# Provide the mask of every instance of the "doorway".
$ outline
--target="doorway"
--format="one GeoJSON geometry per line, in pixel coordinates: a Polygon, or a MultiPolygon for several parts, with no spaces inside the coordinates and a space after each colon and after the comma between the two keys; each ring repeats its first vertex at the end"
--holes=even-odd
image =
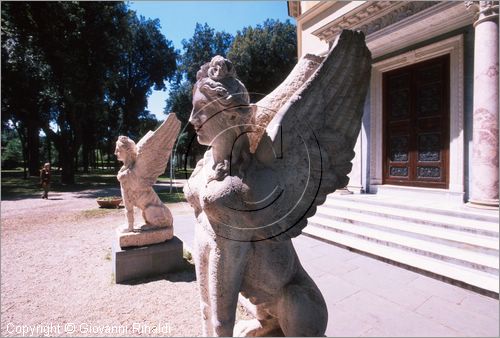
{"type": "Polygon", "coordinates": [[[448,189],[449,181],[449,131],[450,127],[449,100],[449,70],[450,58],[448,54],[443,56],[384,73],[382,78],[383,94],[383,184],[389,184],[409,186],[448,189]]]}

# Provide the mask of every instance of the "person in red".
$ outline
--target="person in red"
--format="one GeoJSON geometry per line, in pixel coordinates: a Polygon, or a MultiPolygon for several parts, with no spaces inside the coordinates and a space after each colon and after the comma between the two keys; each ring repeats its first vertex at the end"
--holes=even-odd
{"type": "Polygon", "coordinates": [[[50,183],[51,174],[50,171],[50,163],[45,163],[43,168],[40,171],[40,183],[43,190],[42,196],[40,197],[47,199],[48,199],[48,194],[50,183]]]}

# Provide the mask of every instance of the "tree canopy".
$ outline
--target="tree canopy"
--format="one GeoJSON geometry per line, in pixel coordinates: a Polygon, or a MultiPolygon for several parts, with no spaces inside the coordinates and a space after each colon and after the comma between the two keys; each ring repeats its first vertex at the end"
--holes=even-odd
{"type": "Polygon", "coordinates": [[[240,31],[238,31],[228,52],[227,56],[234,64],[239,78],[245,85],[251,96],[255,102],[272,91],[283,81],[293,68],[297,62],[297,47],[295,26],[291,24],[288,20],[284,23],[277,20],[272,20],[268,19],[261,25],[254,27],[249,26],[240,31]]]}
{"type": "MultiPolygon", "coordinates": [[[[11,120],[15,125],[25,149],[38,153],[39,130],[42,129],[58,150],[63,183],[72,183],[79,156],[85,170],[95,149],[106,144],[108,156],[118,133],[137,137],[143,120],[150,124],[152,117],[145,109],[152,85],[156,89],[165,89],[164,81],[172,78],[176,68],[176,53],[171,43],[160,32],[159,21],[140,18],[122,2],[3,2],[2,10],[2,88],[9,88],[2,93],[2,121],[11,120]]],[[[37,159],[27,158],[30,165],[30,174],[36,174],[39,164],[37,159]]]]}
{"type": "Polygon", "coordinates": [[[218,55],[226,56],[228,50],[231,45],[233,38],[231,34],[224,32],[217,32],[206,23],[203,25],[197,22],[194,32],[193,37],[188,40],[184,39],[182,42],[184,52],[181,57],[179,69],[180,74],[184,75],[190,83],[194,83],[196,80],[196,74],[202,65],[210,60],[213,56],[218,55]]]}

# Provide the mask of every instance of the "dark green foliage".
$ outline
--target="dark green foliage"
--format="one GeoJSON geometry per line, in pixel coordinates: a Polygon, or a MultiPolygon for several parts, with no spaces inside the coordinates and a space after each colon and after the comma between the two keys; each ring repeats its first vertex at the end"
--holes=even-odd
{"type": "Polygon", "coordinates": [[[17,167],[21,167],[23,164],[23,150],[20,139],[15,131],[8,129],[3,128],[2,133],[2,142],[1,161],[1,165],[2,169],[13,169],[17,167]]]}
{"type": "Polygon", "coordinates": [[[175,112],[181,123],[181,131],[175,145],[175,152],[177,168],[194,167],[197,161],[202,155],[206,151],[207,147],[199,144],[196,139],[196,134],[192,125],[188,122],[192,108],[192,86],[188,81],[184,81],[179,85],[174,85],[167,99],[166,104],[165,113],[171,112],[175,112]]]}
{"type": "Polygon", "coordinates": [[[226,56],[233,39],[231,35],[225,32],[217,32],[207,24],[202,25],[197,22],[192,39],[182,41],[184,52],[180,58],[177,76],[176,77],[177,81],[172,84],[164,113],[175,112],[182,123],[181,131],[176,146],[176,153],[178,167],[190,166],[193,167],[197,160],[207,148],[198,144],[194,130],[188,122],[192,107],[192,89],[193,85],[196,81],[196,73],[204,63],[209,62],[213,56],[218,55],[226,56]]]}
{"type": "Polygon", "coordinates": [[[193,85],[189,81],[184,81],[179,84],[172,84],[169,96],[166,101],[165,113],[175,112],[180,121],[183,129],[188,123],[190,114],[192,109],[192,89],[193,85]]]}
{"type": "Polygon", "coordinates": [[[121,48],[122,56],[116,65],[116,70],[113,76],[113,84],[110,88],[109,95],[113,103],[112,109],[118,113],[119,122],[118,127],[120,134],[129,136],[135,140],[139,138],[140,120],[145,118],[150,119],[149,112],[145,111],[147,104],[147,98],[151,93],[152,86],[156,90],[165,89],[165,80],[172,79],[175,73],[177,55],[172,45],[160,32],[159,20],[147,20],[143,17],[137,18],[134,12],[129,12],[126,27],[122,33],[123,39],[121,48]]]}
{"type": "Polygon", "coordinates": [[[207,24],[202,25],[197,22],[193,36],[191,39],[182,41],[184,52],[181,58],[180,70],[191,84],[196,82],[196,73],[204,63],[209,62],[213,56],[218,55],[226,56],[228,50],[232,42],[233,38],[229,33],[223,32],[217,32],[207,24]]]}
{"type": "Polygon", "coordinates": [[[297,47],[295,26],[288,21],[283,23],[278,20],[266,20],[263,25],[258,25],[255,27],[245,27],[242,31],[238,31],[229,51],[227,57],[234,63],[239,78],[244,83],[251,95],[252,101],[257,101],[272,91],[283,81],[293,68],[297,62],[297,47]]]}
{"type": "Polygon", "coordinates": [[[175,112],[181,123],[181,132],[178,138],[175,151],[176,161],[178,167],[182,167],[185,165],[182,161],[184,155],[194,155],[201,154],[204,149],[194,139],[196,135],[192,126],[188,121],[192,108],[192,85],[189,81],[184,81],[179,84],[173,84],[169,96],[166,101],[165,113],[175,112]]]}

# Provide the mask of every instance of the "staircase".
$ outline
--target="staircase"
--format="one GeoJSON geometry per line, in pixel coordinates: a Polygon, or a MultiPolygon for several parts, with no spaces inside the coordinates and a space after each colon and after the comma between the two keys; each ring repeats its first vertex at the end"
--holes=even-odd
{"type": "Polygon", "coordinates": [[[442,203],[425,203],[415,204],[416,200],[407,200],[384,196],[366,194],[340,195],[330,194],[323,205],[318,208],[315,216],[309,219],[309,225],[302,231],[308,236],[339,245],[406,268],[497,298],[499,291],[499,220],[498,211],[480,211],[464,206],[452,207],[442,203]]]}

